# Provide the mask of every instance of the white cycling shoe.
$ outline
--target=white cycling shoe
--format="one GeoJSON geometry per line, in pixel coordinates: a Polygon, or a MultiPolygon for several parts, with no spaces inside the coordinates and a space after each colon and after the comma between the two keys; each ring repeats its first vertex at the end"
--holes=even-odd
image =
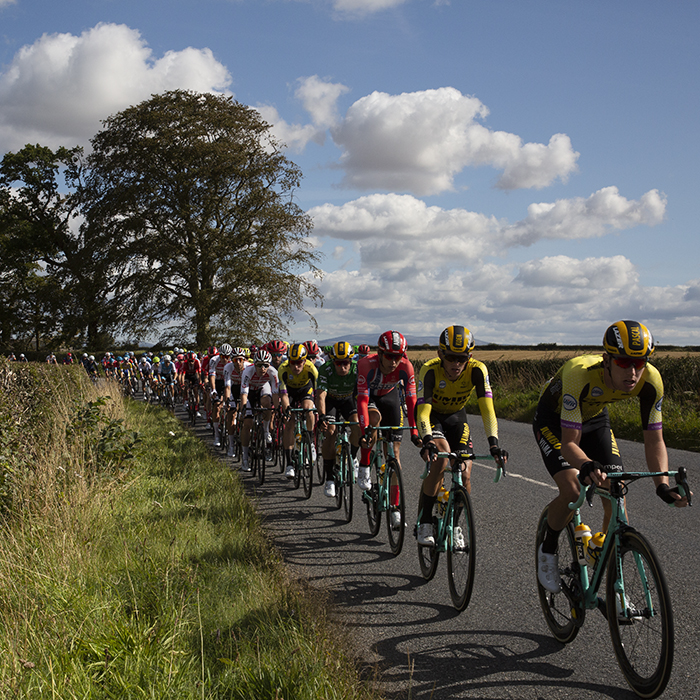
{"type": "Polygon", "coordinates": [[[419,523],[417,531],[417,541],[420,546],[435,546],[435,541],[433,533],[433,523],[419,523]]]}
{"type": "Polygon", "coordinates": [[[370,468],[360,466],[358,472],[357,483],[360,489],[364,491],[370,490],[372,486],[370,476],[370,468]]]}
{"type": "Polygon", "coordinates": [[[294,466],[290,464],[286,467],[285,474],[286,478],[291,479],[295,478],[295,470],[294,466]]]}
{"type": "Polygon", "coordinates": [[[325,483],[324,493],[326,497],[335,498],[336,494],[336,488],[334,480],[327,480],[325,483]]]}
{"type": "Polygon", "coordinates": [[[538,578],[540,585],[548,591],[554,593],[561,592],[561,580],[558,567],[558,555],[545,553],[542,550],[542,545],[539,546],[537,559],[538,563],[538,578]]]}

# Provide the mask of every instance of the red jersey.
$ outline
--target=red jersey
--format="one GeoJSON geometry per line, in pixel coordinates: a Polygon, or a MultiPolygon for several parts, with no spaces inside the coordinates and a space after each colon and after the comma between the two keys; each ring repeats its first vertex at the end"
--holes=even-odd
{"type": "Polygon", "coordinates": [[[379,356],[375,353],[360,359],[357,366],[357,404],[360,427],[363,433],[369,424],[368,405],[371,397],[384,395],[394,390],[399,383],[403,382],[406,400],[409,426],[415,430],[416,386],[413,364],[404,356],[394,371],[388,374],[381,373],[379,356]]]}

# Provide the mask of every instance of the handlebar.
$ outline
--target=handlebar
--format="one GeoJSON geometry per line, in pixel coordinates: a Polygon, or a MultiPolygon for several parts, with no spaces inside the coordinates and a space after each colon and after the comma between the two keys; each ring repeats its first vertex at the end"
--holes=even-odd
{"type": "Polygon", "coordinates": [[[496,476],[494,479],[494,483],[498,483],[501,479],[507,475],[505,467],[502,460],[498,460],[493,455],[489,454],[480,455],[467,452],[439,452],[435,454],[439,458],[455,459],[455,465],[468,461],[478,459],[490,459],[496,461],[496,476]]]}
{"type": "MultiPolygon", "coordinates": [[[[688,497],[688,506],[692,505],[691,491],[688,485],[687,476],[687,469],[681,466],[677,471],[659,472],[612,472],[607,474],[607,479],[619,480],[623,480],[631,482],[643,478],[658,476],[665,476],[669,477],[674,476],[679,489],[679,495],[688,497]]],[[[588,502],[592,506],[592,499],[597,487],[594,485],[582,485],[581,492],[576,502],[570,502],[568,506],[570,510],[575,510],[581,507],[585,498],[588,502]]],[[[669,504],[672,508],[674,504],[669,504]]]]}

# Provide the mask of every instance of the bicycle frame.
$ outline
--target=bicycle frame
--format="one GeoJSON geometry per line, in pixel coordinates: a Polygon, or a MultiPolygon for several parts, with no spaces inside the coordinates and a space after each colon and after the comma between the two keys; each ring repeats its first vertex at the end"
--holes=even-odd
{"type": "MultiPolygon", "coordinates": [[[[627,491],[626,481],[630,482],[643,478],[658,476],[675,476],[681,495],[688,495],[690,505],[690,490],[687,484],[687,473],[684,467],[676,471],[662,472],[614,472],[607,474],[610,481],[610,490],[594,486],[582,486],[579,498],[575,503],[569,503],[569,508],[574,511],[572,521],[574,528],[582,522],[580,508],[586,499],[591,506],[594,494],[608,500],[613,508],[603,547],[592,569],[586,564],[579,563],[580,602],[588,609],[600,609],[606,617],[606,604],[597,594],[614,546],[618,559],[617,567],[619,574],[616,584],[616,592],[624,597],[624,582],[619,564],[620,540],[622,535],[631,528],[628,522],[624,497],[627,491]]],[[[576,592],[563,587],[563,592],[572,603],[578,604],[576,592]]],[[[649,609],[653,612],[652,601],[647,591],[646,599],[649,609]]],[[[644,573],[640,570],[640,575],[644,578],[644,573]]],[[[583,625],[583,615],[579,624],[583,625]]]]}

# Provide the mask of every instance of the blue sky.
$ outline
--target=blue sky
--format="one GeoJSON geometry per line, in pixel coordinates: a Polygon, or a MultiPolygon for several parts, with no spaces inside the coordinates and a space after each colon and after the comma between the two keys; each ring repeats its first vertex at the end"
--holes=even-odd
{"type": "MultiPolygon", "coordinates": [[[[431,336],[452,323],[466,324],[480,339],[505,343],[597,343],[610,322],[627,317],[646,322],[660,343],[700,344],[700,291],[696,164],[699,160],[700,2],[560,2],[481,0],[159,0],[0,0],[0,154],[35,141],[49,146],[87,144],[104,118],[164,90],[178,88],[222,92],[260,110],[305,175],[297,200],[315,218],[314,241],[322,253],[324,308],[311,309],[319,322],[318,338],[395,329],[411,335],[431,336]]],[[[291,335],[305,338],[311,333],[302,317],[291,335]]]]}

